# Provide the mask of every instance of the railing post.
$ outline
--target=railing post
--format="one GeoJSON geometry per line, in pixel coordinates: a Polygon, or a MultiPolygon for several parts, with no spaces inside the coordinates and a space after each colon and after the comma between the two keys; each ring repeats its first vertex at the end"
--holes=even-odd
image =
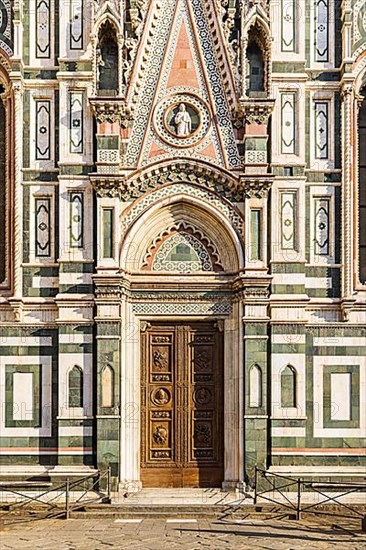
{"type": "Polygon", "coordinates": [[[66,510],[66,520],[70,519],[70,485],[69,478],[67,478],[66,481],[66,493],[65,497],[66,503],[65,502],[66,510]]]}
{"type": "Polygon", "coordinates": [[[112,468],[108,467],[107,474],[107,490],[109,502],[111,499],[111,469],[112,468]]]}
{"type": "Polygon", "coordinates": [[[257,469],[257,465],[255,465],[255,472],[254,495],[254,504],[257,504],[257,476],[258,474],[257,469]]]}
{"type": "Polygon", "coordinates": [[[297,500],[296,515],[296,519],[299,520],[301,519],[301,482],[300,477],[297,481],[297,500]]]}

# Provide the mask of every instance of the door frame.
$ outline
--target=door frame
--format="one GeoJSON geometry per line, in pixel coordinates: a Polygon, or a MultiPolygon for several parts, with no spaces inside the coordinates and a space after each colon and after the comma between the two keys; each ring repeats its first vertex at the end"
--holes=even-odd
{"type": "Polygon", "coordinates": [[[141,412],[140,406],[141,388],[140,351],[141,347],[140,335],[150,321],[173,322],[219,321],[224,334],[224,427],[224,480],[221,488],[227,491],[233,491],[244,486],[244,393],[243,348],[242,305],[240,301],[233,302],[231,316],[203,315],[164,316],[156,314],[152,315],[139,315],[134,313],[132,302],[123,296],[121,306],[121,318],[123,319],[121,333],[121,345],[120,412],[121,416],[120,429],[120,489],[126,492],[139,491],[143,487],[140,480],[141,412]]]}

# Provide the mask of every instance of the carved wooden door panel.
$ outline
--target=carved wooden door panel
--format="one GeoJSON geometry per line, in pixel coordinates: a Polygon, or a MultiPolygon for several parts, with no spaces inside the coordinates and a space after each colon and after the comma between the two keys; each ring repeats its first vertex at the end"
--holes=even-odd
{"type": "Polygon", "coordinates": [[[166,325],[155,323],[142,334],[141,411],[141,480],[144,487],[197,487],[220,486],[223,479],[223,358],[222,334],[215,328],[213,323],[172,324],[166,325]]]}

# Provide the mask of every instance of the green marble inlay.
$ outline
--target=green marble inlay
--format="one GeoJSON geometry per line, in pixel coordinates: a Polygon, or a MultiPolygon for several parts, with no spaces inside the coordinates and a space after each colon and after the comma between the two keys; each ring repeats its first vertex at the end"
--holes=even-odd
{"type": "Polygon", "coordinates": [[[5,365],[5,426],[8,427],[39,427],[41,420],[42,396],[42,379],[41,381],[42,372],[41,365],[5,365]],[[26,373],[32,375],[32,380],[33,396],[32,400],[33,404],[32,411],[25,410],[26,403],[14,403],[14,373],[26,373]],[[20,420],[14,418],[18,413],[29,418],[20,420]]]}
{"type": "MultiPolygon", "coordinates": [[[[324,428],[332,428],[336,429],[341,428],[358,428],[360,424],[360,365],[334,365],[330,366],[325,364],[323,372],[323,386],[324,390],[323,405],[323,422],[324,428]],[[331,402],[331,375],[334,373],[348,373],[351,378],[351,384],[350,389],[351,393],[350,420],[340,420],[332,419],[332,413],[339,404],[331,402]]],[[[337,435],[335,431],[335,436],[337,435]]]]}

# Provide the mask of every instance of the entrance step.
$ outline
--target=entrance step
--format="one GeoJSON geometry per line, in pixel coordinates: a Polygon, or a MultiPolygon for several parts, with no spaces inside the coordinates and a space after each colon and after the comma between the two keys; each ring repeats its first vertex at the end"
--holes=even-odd
{"type": "Polygon", "coordinates": [[[247,495],[240,493],[232,493],[224,492],[219,489],[160,489],[150,489],[143,489],[136,493],[131,493],[127,495],[122,493],[117,498],[112,501],[113,504],[133,506],[134,505],[150,506],[151,505],[195,505],[199,506],[208,505],[219,505],[238,504],[249,498],[249,503],[252,499],[247,495]]]}
{"type": "Polygon", "coordinates": [[[237,516],[241,518],[248,517],[253,514],[258,518],[265,518],[277,511],[283,516],[283,512],[273,506],[268,508],[268,510],[256,513],[253,507],[241,504],[221,505],[161,505],[157,504],[153,505],[131,505],[124,504],[117,506],[110,505],[106,510],[106,508],[89,506],[82,510],[76,510],[72,512],[72,518],[77,519],[136,519],[157,518],[176,519],[180,518],[185,519],[205,519],[233,517],[237,516]]]}

